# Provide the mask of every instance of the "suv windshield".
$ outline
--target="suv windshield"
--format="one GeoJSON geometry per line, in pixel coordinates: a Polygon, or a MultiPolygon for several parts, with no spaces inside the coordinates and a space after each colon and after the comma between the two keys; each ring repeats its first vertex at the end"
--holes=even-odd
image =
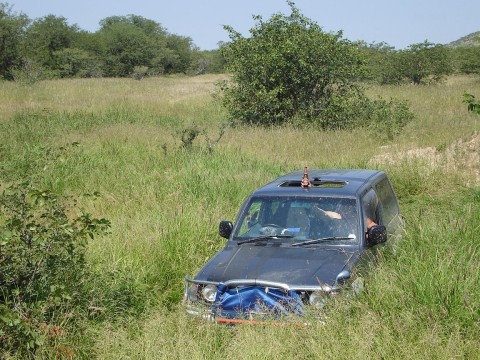
{"type": "Polygon", "coordinates": [[[232,239],[244,243],[253,238],[259,238],[282,239],[282,242],[295,242],[327,238],[331,238],[331,242],[354,244],[359,240],[357,206],[355,198],[309,197],[265,197],[252,197],[241,215],[239,223],[232,239]]]}

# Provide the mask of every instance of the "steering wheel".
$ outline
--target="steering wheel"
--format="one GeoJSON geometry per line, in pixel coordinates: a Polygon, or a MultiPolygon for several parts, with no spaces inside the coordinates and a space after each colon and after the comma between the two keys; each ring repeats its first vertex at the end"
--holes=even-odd
{"type": "Polygon", "coordinates": [[[262,235],[273,236],[278,234],[278,229],[282,229],[281,228],[279,225],[275,224],[266,224],[260,228],[260,232],[262,235]]]}
{"type": "Polygon", "coordinates": [[[271,223],[273,224],[266,224],[262,227],[268,227],[281,228],[279,225],[275,224],[271,223]]]}

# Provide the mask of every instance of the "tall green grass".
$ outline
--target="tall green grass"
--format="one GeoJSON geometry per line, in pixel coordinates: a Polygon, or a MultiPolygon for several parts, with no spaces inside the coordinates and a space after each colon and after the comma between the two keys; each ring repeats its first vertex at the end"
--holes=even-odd
{"type": "Polygon", "coordinates": [[[202,132],[193,140],[191,149],[182,147],[181,130],[194,125],[214,139],[227,119],[225,113],[210,96],[218,77],[184,77],[136,81],[125,79],[97,79],[41,82],[30,88],[0,82],[0,174],[2,184],[28,178],[41,186],[64,194],[101,193],[96,201],[86,197],[81,205],[94,214],[112,220],[112,234],[89,242],[88,263],[96,277],[89,279],[90,302],[84,318],[66,321],[64,334],[42,348],[37,357],[67,356],[70,351],[82,358],[173,358],[214,359],[234,355],[238,358],[439,358],[478,358],[479,318],[479,248],[480,200],[478,184],[472,188],[475,167],[467,166],[452,169],[430,164],[428,159],[407,159],[394,163],[370,162],[375,155],[385,154],[391,157],[407,149],[423,147],[446,148],[456,139],[467,139],[480,130],[478,119],[467,111],[461,101],[463,92],[480,93],[480,82],[475,78],[452,78],[442,85],[426,87],[372,87],[371,94],[408,100],[417,117],[400,136],[389,142],[377,134],[365,130],[329,132],[283,128],[229,128],[211,152],[202,132]],[[225,242],[217,233],[219,220],[233,220],[241,203],[251,191],[282,173],[305,167],[380,168],[389,174],[399,197],[407,225],[405,233],[394,254],[386,251],[378,265],[367,277],[367,291],[356,299],[339,299],[328,305],[325,322],[312,320],[310,327],[240,326],[226,328],[187,317],[181,305],[184,275],[193,275],[225,242]]]}

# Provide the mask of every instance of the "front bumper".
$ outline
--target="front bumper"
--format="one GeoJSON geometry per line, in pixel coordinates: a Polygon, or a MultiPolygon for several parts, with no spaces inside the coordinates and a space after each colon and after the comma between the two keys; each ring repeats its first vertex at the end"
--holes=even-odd
{"type": "Polygon", "coordinates": [[[321,301],[317,307],[323,307],[328,297],[338,292],[339,288],[326,285],[312,286],[306,285],[294,286],[282,283],[253,279],[230,280],[224,283],[194,280],[186,276],[184,303],[188,314],[200,317],[209,321],[232,324],[246,323],[253,324],[292,324],[291,320],[294,319],[294,323],[298,324],[299,316],[304,315],[305,305],[310,305],[311,294],[316,294],[318,300],[319,293],[325,301],[321,301]],[[207,301],[202,295],[202,289],[207,286],[214,286],[218,288],[214,300],[207,301]]]}

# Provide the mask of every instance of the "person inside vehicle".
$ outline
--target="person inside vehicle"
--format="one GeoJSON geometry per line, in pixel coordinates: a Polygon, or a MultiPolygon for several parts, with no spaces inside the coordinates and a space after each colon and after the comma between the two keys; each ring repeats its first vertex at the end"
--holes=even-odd
{"type": "Polygon", "coordinates": [[[376,194],[374,190],[372,189],[365,195],[362,201],[362,205],[363,209],[365,226],[366,237],[368,238],[369,234],[368,233],[371,228],[380,224],[382,224],[380,213],[381,214],[380,209],[381,205],[376,194]]]}
{"type": "Polygon", "coordinates": [[[337,210],[338,199],[332,199],[331,201],[315,202],[310,209],[310,213],[312,228],[311,237],[316,238],[334,236],[345,236],[350,232],[345,228],[347,227],[345,219],[346,214],[337,210]]]}
{"type": "Polygon", "coordinates": [[[366,222],[367,227],[367,231],[372,227],[378,225],[376,222],[369,217],[367,217],[366,222]]]}
{"type": "Polygon", "coordinates": [[[317,203],[313,205],[311,210],[313,215],[320,216],[326,216],[331,219],[338,219],[336,220],[342,219],[342,215],[339,213],[338,212],[325,210],[320,207],[318,203],[317,203]]]}

